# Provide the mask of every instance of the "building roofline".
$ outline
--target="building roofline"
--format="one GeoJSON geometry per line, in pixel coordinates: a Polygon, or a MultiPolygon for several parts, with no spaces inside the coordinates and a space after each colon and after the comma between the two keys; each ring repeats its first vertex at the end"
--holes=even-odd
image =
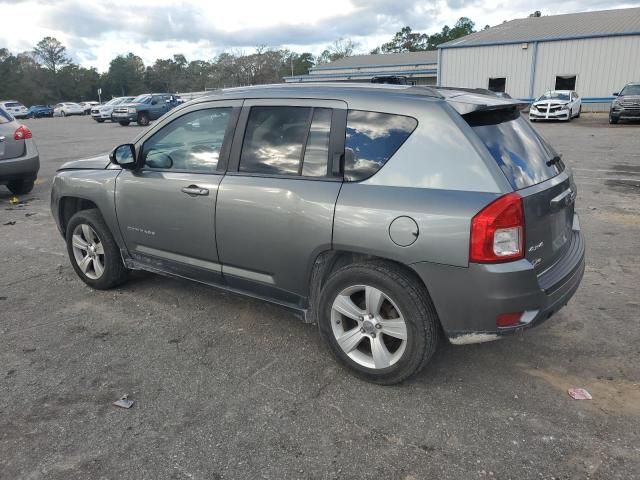
{"type": "Polygon", "coordinates": [[[331,66],[312,67],[309,71],[322,70],[349,70],[361,68],[373,68],[396,67],[410,66],[427,65],[437,65],[437,60],[435,61],[430,61],[422,63],[418,62],[407,63],[397,64],[372,64],[368,65],[364,64],[347,67],[329,67],[331,66]]]}
{"type": "MultiPolygon", "coordinates": [[[[594,34],[575,35],[537,39],[528,39],[514,40],[496,41],[468,44],[463,43],[448,45],[446,43],[438,46],[437,49],[467,48],[493,46],[529,43],[542,43],[560,41],[575,40],[610,37],[635,36],[640,36],[640,31],[634,32],[614,32],[594,34]]],[[[463,36],[460,40],[464,39],[463,36]]],[[[451,41],[455,42],[456,40],[451,41]]]]}

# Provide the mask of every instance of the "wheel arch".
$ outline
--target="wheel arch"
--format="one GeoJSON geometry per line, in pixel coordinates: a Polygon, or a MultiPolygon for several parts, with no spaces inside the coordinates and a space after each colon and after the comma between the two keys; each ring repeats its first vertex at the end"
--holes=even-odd
{"type": "Polygon", "coordinates": [[[59,224],[61,228],[62,232],[66,232],[67,225],[74,214],[82,210],[96,209],[100,210],[97,204],[86,198],[71,196],[65,196],[60,198],[58,209],[59,224]]]}
{"type": "Polygon", "coordinates": [[[427,294],[431,298],[429,288],[415,270],[408,265],[393,259],[355,251],[345,250],[325,250],[316,256],[310,268],[309,281],[309,290],[308,307],[305,317],[305,321],[309,323],[317,323],[318,303],[322,289],[333,272],[345,266],[352,264],[359,264],[373,262],[383,262],[393,266],[402,271],[414,280],[427,294]]]}

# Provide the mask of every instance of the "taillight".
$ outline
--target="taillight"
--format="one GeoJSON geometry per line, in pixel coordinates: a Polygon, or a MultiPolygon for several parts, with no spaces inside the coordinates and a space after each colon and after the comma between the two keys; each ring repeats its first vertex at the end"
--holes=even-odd
{"type": "Polygon", "coordinates": [[[499,327],[511,327],[516,326],[519,324],[524,312],[514,312],[510,313],[506,313],[498,315],[496,319],[496,325],[499,327]]]}
{"type": "Polygon", "coordinates": [[[494,201],[473,217],[471,225],[470,252],[470,262],[493,263],[515,260],[524,257],[524,215],[522,199],[517,193],[509,193],[494,201]]]}
{"type": "Polygon", "coordinates": [[[32,133],[30,129],[23,125],[21,125],[14,133],[14,140],[20,140],[31,139],[32,137],[32,133]]]}

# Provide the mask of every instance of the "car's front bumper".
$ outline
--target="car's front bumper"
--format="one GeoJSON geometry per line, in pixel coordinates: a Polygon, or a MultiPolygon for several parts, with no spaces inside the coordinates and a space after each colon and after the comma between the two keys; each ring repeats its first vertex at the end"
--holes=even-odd
{"type": "Polygon", "coordinates": [[[134,122],[137,120],[137,112],[135,113],[116,113],[114,112],[111,116],[112,121],[117,122],[125,121],[134,122]]]}
{"type": "Polygon", "coordinates": [[[22,156],[14,158],[0,160],[0,183],[3,184],[13,180],[34,180],[37,176],[40,164],[38,151],[32,139],[25,140],[25,151],[22,156]]]}
{"type": "Polygon", "coordinates": [[[584,264],[585,243],[576,217],[571,241],[561,259],[542,273],[537,273],[531,263],[525,259],[499,264],[470,264],[467,268],[449,266],[423,262],[411,265],[428,287],[443,328],[451,343],[458,344],[476,343],[498,339],[502,336],[526,329],[539,324],[548,319],[565,305],[576,292],[584,273],[584,264]],[[514,312],[525,312],[520,323],[512,327],[497,327],[496,320],[499,315],[514,312]]]}
{"type": "Polygon", "coordinates": [[[112,116],[111,112],[99,112],[97,113],[93,112],[92,111],[91,116],[94,120],[111,120],[112,116]]]}
{"type": "Polygon", "coordinates": [[[640,120],[640,109],[630,109],[618,108],[616,109],[610,109],[610,116],[617,120],[623,119],[624,120],[640,120]]]}
{"type": "Polygon", "coordinates": [[[568,120],[570,116],[570,110],[561,110],[553,112],[540,111],[532,109],[530,109],[529,114],[529,120],[568,120]]]}

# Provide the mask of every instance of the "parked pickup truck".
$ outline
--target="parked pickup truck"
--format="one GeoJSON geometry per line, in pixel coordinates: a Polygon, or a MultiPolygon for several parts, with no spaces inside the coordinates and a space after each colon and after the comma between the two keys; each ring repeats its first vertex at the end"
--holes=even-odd
{"type": "Polygon", "coordinates": [[[129,103],[119,105],[114,108],[112,115],[112,121],[120,123],[121,126],[128,126],[131,122],[135,122],[142,126],[147,126],[151,120],[157,119],[173,108],[178,105],[177,96],[166,93],[155,93],[153,94],[142,94],[135,98],[129,103]]]}

